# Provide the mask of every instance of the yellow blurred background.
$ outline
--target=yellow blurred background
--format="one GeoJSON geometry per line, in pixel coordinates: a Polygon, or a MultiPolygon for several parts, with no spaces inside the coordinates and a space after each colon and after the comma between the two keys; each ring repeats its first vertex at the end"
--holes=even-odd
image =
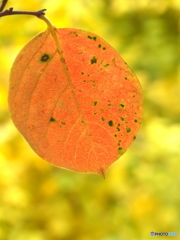
{"type": "Polygon", "coordinates": [[[16,10],[36,10],[47,8],[46,15],[56,27],[72,27],[82,29],[96,33],[112,45],[138,76],[144,90],[144,117],[142,126],[136,140],[126,153],[116,162],[109,169],[105,180],[94,174],[83,174],[57,168],[47,163],[36,155],[16,129],[9,116],[7,101],[9,71],[16,56],[21,49],[33,36],[46,29],[44,22],[33,16],[9,16],[0,19],[0,240],[125,240],[151,240],[150,232],[179,232],[179,237],[156,237],[152,239],[180,239],[180,72],[178,72],[178,26],[180,10],[180,0],[63,0],[59,1],[51,0],[9,0],[7,8],[12,7],[16,10]]]}

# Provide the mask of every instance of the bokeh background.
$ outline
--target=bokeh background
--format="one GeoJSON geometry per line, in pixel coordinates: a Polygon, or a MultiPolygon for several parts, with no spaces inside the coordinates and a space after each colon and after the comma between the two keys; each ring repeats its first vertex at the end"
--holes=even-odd
{"type": "Polygon", "coordinates": [[[144,93],[144,118],[142,126],[136,140],[126,153],[116,162],[109,169],[105,180],[100,176],[93,174],[82,174],[54,167],[38,157],[15,128],[9,116],[7,100],[9,72],[14,59],[23,46],[36,34],[46,29],[45,23],[34,16],[9,16],[0,19],[0,240],[125,240],[146,240],[151,239],[150,232],[179,232],[179,237],[154,237],[154,239],[180,239],[180,72],[178,72],[178,27],[180,8],[180,0],[56,0],[9,0],[7,7],[13,7],[17,10],[38,10],[44,8],[48,9],[46,16],[58,27],[71,27],[83,29],[96,33],[112,45],[120,54],[137,75],[142,85],[144,93]]]}

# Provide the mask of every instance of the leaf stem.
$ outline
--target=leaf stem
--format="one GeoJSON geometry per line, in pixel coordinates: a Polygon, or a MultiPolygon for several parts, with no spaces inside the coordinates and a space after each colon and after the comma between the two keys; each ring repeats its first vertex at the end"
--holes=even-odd
{"type": "Polygon", "coordinates": [[[59,41],[55,30],[56,29],[52,24],[48,18],[43,15],[42,14],[39,18],[46,22],[47,25],[54,39],[55,43],[57,47],[57,49],[61,56],[61,49],[59,41]]]}

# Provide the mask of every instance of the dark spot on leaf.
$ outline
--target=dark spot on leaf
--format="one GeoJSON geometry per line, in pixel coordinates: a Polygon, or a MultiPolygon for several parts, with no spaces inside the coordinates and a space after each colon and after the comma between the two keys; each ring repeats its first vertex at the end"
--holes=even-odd
{"type": "Polygon", "coordinates": [[[117,137],[116,133],[115,135],[114,133],[114,137],[117,137]]]}
{"type": "Polygon", "coordinates": [[[104,67],[107,67],[111,64],[105,64],[104,67]]]}
{"type": "Polygon", "coordinates": [[[118,150],[119,151],[120,151],[124,148],[119,147],[118,150]]]}
{"type": "Polygon", "coordinates": [[[101,44],[99,44],[98,47],[101,48],[101,44]]]}
{"type": "Polygon", "coordinates": [[[138,122],[137,118],[136,120],[135,118],[134,122],[138,122]]]}
{"type": "Polygon", "coordinates": [[[120,125],[120,123],[118,123],[118,128],[120,125]]]}
{"type": "Polygon", "coordinates": [[[103,46],[103,50],[106,50],[105,46],[104,48],[103,46]]]}
{"type": "Polygon", "coordinates": [[[113,126],[114,125],[112,120],[111,119],[108,123],[109,126],[113,126]]]}
{"type": "Polygon", "coordinates": [[[126,132],[128,133],[131,132],[131,128],[126,128],[126,132]]]}
{"type": "Polygon", "coordinates": [[[91,64],[97,63],[97,58],[95,56],[90,60],[91,64]]]}
{"type": "Polygon", "coordinates": [[[65,122],[61,122],[61,124],[65,125],[66,123],[65,122]]]}
{"type": "Polygon", "coordinates": [[[120,120],[123,121],[124,121],[124,117],[120,117],[120,120]]]}
{"type": "Polygon", "coordinates": [[[98,114],[96,113],[98,112],[94,112],[94,115],[98,114]]]}
{"type": "Polygon", "coordinates": [[[77,37],[78,36],[77,32],[70,31],[72,32],[69,33],[77,37]]]}
{"type": "Polygon", "coordinates": [[[59,60],[63,63],[65,63],[65,59],[63,58],[62,58],[59,60]]]}
{"type": "Polygon", "coordinates": [[[88,35],[88,38],[92,40],[96,41],[97,37],[96,36],[92,36],[88,35]]]}
{"type": "Polygon", "coordinates": [[[81,72],[82,75],[84,75],[84,72],[81,72]]]}
{"type": "Polygon", "coordinates": [[[119,127],[115,128],[119,131],[120,131],[120,128],[119,127]]]}
{"type": "Polygon", "coordinates": [[[122,108],[124,108],[125,105],[121,103],[121,104],[118,105],[122,108]]]}
{"type": "Polygon", "coordinates": [[[129,80],[126,76],[125,79],[125,80],[129,80]]]}
{"type": "Polygon", "coordinates": [[[86,82],[86,80],[83,80],[83,82],[86,82]]]}
{"type": "Polygon", "coordinates": [[[55,118],[51,117],[49,121],[52,122],[56,122],[55,118]]]}
{"type": "Polygon", "coordinates": [[[133,138],[135,141],[136,137],[136,136],[134,136],[133,138]]]}
{"type": "Polygon", "coordinates": [[[101,117],[101,120],[104,121],[105,120],[104,117],[101,117]]]}
{"type": "Polygon", "coordinates": [[[108,100],[108,102],[107,106],[111,106],[112,105],[110,100],[108,100]]]}
{"type": "Polygon", "coordinates": [[[95,107],[97,105],[97,101],[94,101],[93,105],[94,104],[95,107]]]}
{"type": "Polygon", "coordinates": [[[40,59],[41,62],[47,62],[50,58],[51,57],[47,54],[43,54],[40,59]]]}

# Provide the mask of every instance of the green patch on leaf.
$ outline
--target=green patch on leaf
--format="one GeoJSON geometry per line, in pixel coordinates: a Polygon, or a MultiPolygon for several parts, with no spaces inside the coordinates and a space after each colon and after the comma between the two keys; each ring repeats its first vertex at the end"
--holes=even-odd
{"type": "Polygon", "coordinates": [[[126,132],[128,133],[131,132],[131,128],[126,128],[126,132]]]}

